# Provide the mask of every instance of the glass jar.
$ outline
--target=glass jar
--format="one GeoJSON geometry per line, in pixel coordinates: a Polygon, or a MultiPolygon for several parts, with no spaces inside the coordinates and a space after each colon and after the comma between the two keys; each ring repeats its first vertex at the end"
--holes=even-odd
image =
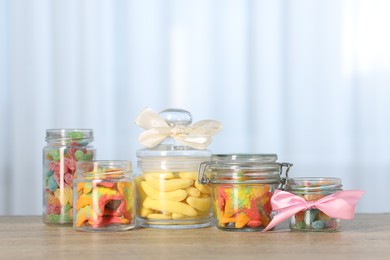
{"type": "Polygon", "coordinates": [[[85,231],[122,231],[131,229],[135,227],[135,187],[132,175],[132,164],[128,161],[94,161],[90,162],[77,162],[77,177],[74,183],[74,217],[73,226],[76,230],[85,231]]]}
{"type": "MultiPolygon", "coordinates": [[[[197,174],[200,163],[211,159],[211,151],[206,149],[195,149],[180,142],[171,136],[167,136],[162,142],[155,146],[150,148],[141,149],[137,151],[138,167],[140,171],[140,175],[136,177],[136,181],[138,193],[138,209],[137,220],[140,225],[145,227],[175,229],[194,228],[203,227],[211,225],[212,214],[211,213],[211,191],[209,185],[204,185],[197,183],[197,174]]],[[[182,131],[192,123],[192,115],[187,111],[179,109],[168,109],[158,113],[162,120],[166,122],[172,132],[177,131],[182,131]]]]}
{"type": "Polygon", "coordinates": [[[47,144],[43,149],[43,222],[47,224],[60,225],[72,225],[73,219],[73,190],[72,190],[77,161],[90,161],[94,159],[95,149],[91,144],[93,140],[93,130],[89,129],[48,129],[46,132],[46,140],[47,144]]]}
{"type": "MultiPolygon", "coordinates": [[[[342,190],[341,180],[337,178],[307,177],[300,178],[293,178],[288,180],[286,190],[287,191],[304,198],[306,201],[311,202],[316,201],[326,196],[342,190]]],[[[308,209],[297,213],[292,217],[290,219],[290,229],[293,231],[310,231],[314,232],[329,231],[337,231],[340,226],[340,219],[331,218],[321,211],[317,209],[308,209]]]]}
{"type": "Polygon", "coordinates": [[[226,231],[256,231],[264,229],[272,219],[271,212],[272,210],[270,200],[275,189],[282,188],[287,178],[288,172],[292,164],[276,162],[278,156],[274,154],[217,154],[212,156],[211,161],[202,163],[199,172],[198,181],[203,184],[211,183],[212,192],[212,202],[215,222],[218,229],[226,231]],[[286,177],[282,176],[284,167],[286,167],[284,172],[286,177]]]}

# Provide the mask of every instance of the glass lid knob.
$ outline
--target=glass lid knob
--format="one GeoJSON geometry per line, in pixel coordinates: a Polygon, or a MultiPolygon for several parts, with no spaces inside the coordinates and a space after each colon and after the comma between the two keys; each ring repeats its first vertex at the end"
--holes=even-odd
{"type": "Polygon", "coordinates": [[[186,126],[191,124],[192,122],[192,117],[191,113],[185,110],[181,109],[166,109],[162,111],[159,114],[165,121],[170,127],[178,126],[180,125],[184,125],[186,126]]]}

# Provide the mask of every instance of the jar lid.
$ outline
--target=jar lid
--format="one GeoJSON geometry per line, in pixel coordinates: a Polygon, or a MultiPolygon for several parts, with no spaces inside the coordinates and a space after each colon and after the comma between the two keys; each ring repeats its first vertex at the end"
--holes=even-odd
{"type": "Polygon", "coordinates": [[[276,162],[277,158],[277,154],[215,154],[210,161],[202,163],[198,173],[199,175],[199,182],[204,183],[232,183],[280,183],[283,166],[287,166],[286,175],[292,164],[282,163],[276,162]]]}
{"type": "Polygon", "coordinates": [[[219,122],[211,120],[204,120],[191,125],[192,121],[192,116],[190,112],[182,109],[166,109],[157,114],[149,109],[145,109],[136,120],[136,124],[148,130],[141,134],[139,139],[147,148],[138,150],[136,154],[139,160],[138,165],[144,170],[163,169],[180,171],[190,168],[197,168],[201,162],[210,160],[212,152],[206,148],[211,141],[211,135],[215,134],[220,131],[221,125],[219,122]]]}
{"type": "Polygon", "coordinates": [[[341,190],[342,188],[341,180],[339,178],[325,177],[295,177],[297,178],[292,178],[287,181],[286,189],[290,191],[309,191],[313,192],[317,191],[334,190],[341,190]]]}
{"type": "Polygon", "coordinates": [[[80,145],[85,145],[93,141],[94,139],[93,134],[93,130],[91,129],[47,129],[46,132],[46,136],[45,140],[50,143],[53,143],[68,144],[72,142],[76,142],[80,145]]]}

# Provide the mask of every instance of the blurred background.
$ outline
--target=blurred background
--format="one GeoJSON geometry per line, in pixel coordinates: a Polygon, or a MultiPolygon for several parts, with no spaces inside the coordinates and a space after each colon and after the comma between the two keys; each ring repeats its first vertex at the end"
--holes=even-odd
{"type": "Polygon", "coordinates": [[[368,0],[248,0],[244,1],[234,0],[56,0],[0,0],[0,215],[39,215],[42,209],[42,149],[45,145],[45,130],[51,128],[94,128],[97,159],[131,159],[136,169],[136,151],[142,148],[136,139],[142,130],[133,123],[138,114],[147,106],[158,112],[166,108],[181,108],[191,111],[194,121],[214,119],[223,122],[223,130],[215,136],[209,148],[215,153],[276,153],[281,161],[294,163],[291,176],[325,176],[341,178],[345,189],[361,189],[367,191],[357,207],[358,212],[390,212],[389,170],[390,122],[390,1],[368,0]]]}

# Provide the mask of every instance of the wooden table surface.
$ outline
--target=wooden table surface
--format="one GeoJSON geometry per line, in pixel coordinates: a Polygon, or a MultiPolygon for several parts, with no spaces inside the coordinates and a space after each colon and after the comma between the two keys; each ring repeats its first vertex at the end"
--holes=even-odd
{"type": "Polygon", "coordinates": [[[143,228],[123,232],[99,233],[91,233],[76,231],[71,227],[53,227],[44,225],[39,216],[0,216],[0,259],[105,259],[109,260],[122,259],[252,259],[351,259],[390,259],[390,214],[357,214],[354,220],[342,221],[342,227],[340,232],[330,233],[311,233],[289,232],[286,225],[279,227],[274,231],[265,233],[251,232],[231,232],[218,230],[214,227],[196,229],[174,230],[143,228]]]}

